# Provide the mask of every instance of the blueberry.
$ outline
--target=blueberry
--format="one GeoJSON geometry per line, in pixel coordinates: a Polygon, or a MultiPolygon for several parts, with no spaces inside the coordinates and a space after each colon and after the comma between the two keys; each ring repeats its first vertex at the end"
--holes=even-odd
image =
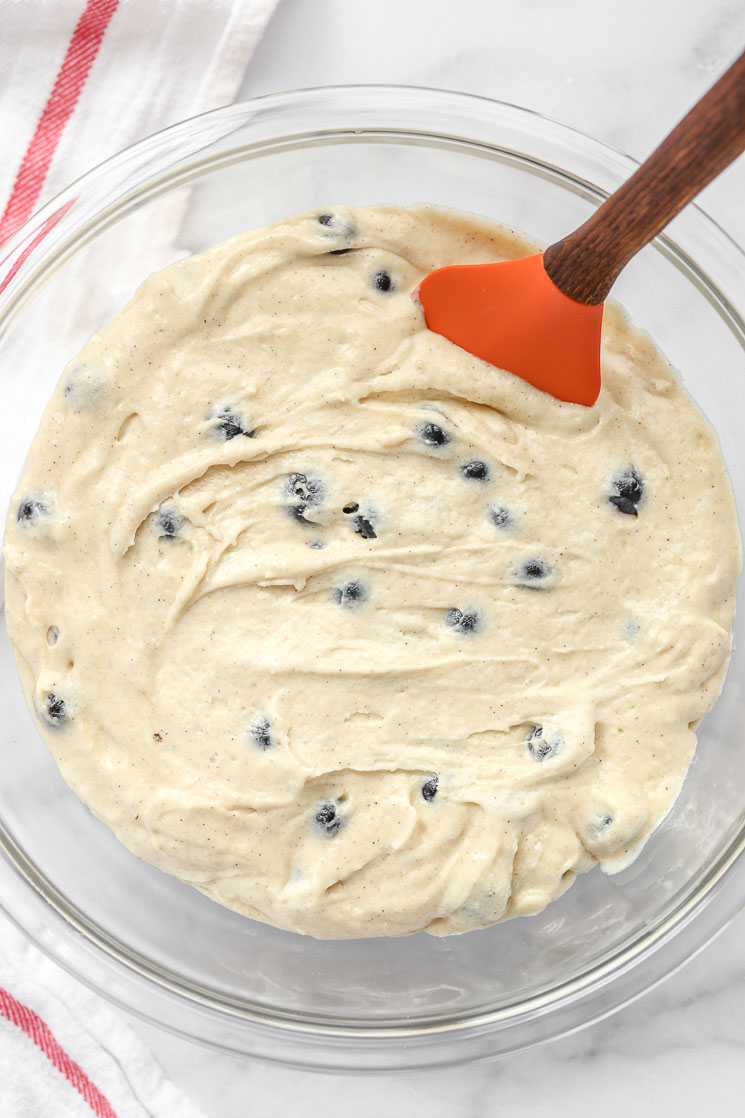
{"type": "Polygon", "coordinates": [[[320,526],[314,521],[309,520],[304,514],[307,507],[305,504],[301,503],[297,505],[290,505],[285,508],[289,516],[299,523],[316,527],[320,526]]]}
{"type": "Polygon", "coordinates": [[[286,494],[307,506],[314,506],[321,503],[325,494],[323,483],[317,477],[310,477],[303,473],[292,473],[286,481],[286,494]]]}
{"type": "Polygon", "coordinates": [[[644,487],[641,477],[633,465],[612,475],[610,485],[609,502],[620,512],[634,517],[638,516],[637,506],[641,503],[644,493],[644,487]]]}
{"type": "Polygon", "coordinates": [[[529,732],[526,741],[528,751],[535,760],[541,762],[547,758],[557,754],[563,742],[562,736],[558,733],[554,733],[549,736],[545,734],[543,726],[539,725],[534,725],[529,732]]]}
{"type": "Polygon", "coordinates": [[[44,698],[44,702],[43,715],[44,719],[49,725],[57,727],[62,725],[68,718],[65,700],[60,697],[54,692],[47,692],[44,698]]]}
{"type": "Polygon", "coordinates": [[[301,503],[297,505],[290,505],[286,507],[287,513],[296,521],[303,524],[318,527],[317,523],[306,518],[304,514],[307,507],[305,504],[301,503]]]}
{"type": "Polygon", "coordinates": [[[359,580],[356,579],[348,581],[341,586],[333,590],[333,597],[337,603],[346,607],[352,607],[364,603],[368,597],[368,591],[366,585],[359,580]]]}
{"type": "Polygon", "coordinates": [[[240,414],[230,407],[224,407],[215,413],[215,417],[218,421],[215,427],[215,433],[226,441],[229,441],[240,435],[250,438],[255,437],[255,430],[249,430],[240,414]]]}
{"type": "Polygon", "coordinates": [[[482,460],[472,460],[461,466],[461,473],[466,478],[485,482],[489,480],[490,474],[488,466],[482,460]]]}
{"type": "Polygon", "coordinates": [[[269,721],[264,715],[258,715],[250,727],[250,734],[253,741],[260,749],[266,750],[272,747],[274,743],[271,731],[271,726],[269,721]]]}
{"type": "Polygon", "coordinates": [[[481,619],[478,611],[473,608],[469,608],[462,610],[458,608],[453,608],[448,611],[445,619],[447,625],[459,633],[463,634],[477,632],[481,625],[481,619]]]}
{"type": "Polygon", "coordinates": [[[314,821],[317,827],[325,834],[331,836],[337,833],[343,824],[343,818],[339,813],[336,805],[333,801],[327,800],[320,805],[315,815],[314,821]]]}
{"type": "Polygon", "coordinates": [[[491,506],[488,513],[491,523],[498,528],[503,529],[511,528],[514,524],[514,520],[509,510],[503,506],[491,506]]]}
{"type": "MultiPolygon", "coordinates": [[[[322,236],[343,241],[351,241],[355,236],[358,229],[352,220],[346,219],[337,213],[329,212],[323,212],[316,217],[322,236]]],[[[337,253],[350,250],[346,248],[341,250],[331,250],[337,253]]]]}
{"type": "Polygon", "coordinates": [[[551,573],[551,568],[547,562],[539,558],[531,558],[522,563],[517,572],[517,577],[521,584],[533,589],[542,589],[542,583],[551,573]]]}
{"type": "Polygon", "coordinates": [[[17,521],[20,523],[33,523],[40,516],[47,516],[49,513],[49,509],[46,503],[38,497],[27,497],[20,502],[17,512],[17,521]]]}
{"type": "Polygon", "coordinates": [[[373,275],[371,282],[374,289],[383,293],[390,293],[395,291],[396,286],[389,272],[385,270],[380,270],[373,275]]]}
{"type": "Polygon", "coordinates": [[[301,473],[293,473],[287,479],[285,485],[285,493],[292,501],[287,507],[287,512],[292,518],[301,523],[315,525],[314,521],[308,519],[305,515],[307,510],[322,503],[325,493],[325,489],[320,479],[301,473]]]}
{"type": "Polygon", "coordinates": [[[63,391],[66,401],[74,410],[92,404],[103,392],[106,386],[105,376],[102,369],[83,364],[74,366],[69,373],[63,391]]]}
{"type": "Polygon", "coordinates": [[[157,516],[157,525],[160,532],[159,538],[164,539],[173,539],[178,536],[184,524],[184,516],[173,506],[166,506],[160,510],[157,516]]]}
{"type": "Polygon", "coordinates": [[[342,511],[346,514],[351,514],[357,512],[359,509],[359,504],[356,502],[349,502],[344,506],[342,511]]]}
{"type": "Polygon", "coordinates": [[[451,436],[437,424],[430,422],[425,422],[420,425],[418,429],[419,438],[426,444],[430,446],[443,446],[448,444],[451,440],[451,436]]]}
{"type": "Polygon", "coordinates": [[[439,779],[437,775],[434,775],[422,785],[421,792],[422,796],[425,801],[430,802],[435,798],[438,788],[439,779]]]}
{"type": "Polygon", "coordinates": [[[362,515],[358,515],[354,517],[353,523],[355,533],[360,534],[363,539],[372,539],[377,538],[377,534],[370,520],[362,515]]]}

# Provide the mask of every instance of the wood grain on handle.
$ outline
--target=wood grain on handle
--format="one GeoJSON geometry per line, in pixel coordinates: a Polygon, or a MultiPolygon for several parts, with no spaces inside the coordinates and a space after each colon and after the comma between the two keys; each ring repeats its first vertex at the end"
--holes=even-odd
{"type": "Polygon", "coordinates": [[[621,270],[636,253],[664,228],[673,217],[745,149],[745,51],[682,120],[630,179],[602,204],[591,218],[573,233],[549,247],[543,256],[546,271],[558,288],[577,302],[592,305],[603,302],[621,270]]]}

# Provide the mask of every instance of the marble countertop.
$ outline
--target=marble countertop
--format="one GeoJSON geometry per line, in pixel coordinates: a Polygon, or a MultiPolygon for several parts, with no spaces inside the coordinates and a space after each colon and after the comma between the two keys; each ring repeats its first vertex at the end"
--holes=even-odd
{"type": "MultiPolygon", "coordinates": [[[[469,91],[523,105],[589,132],[639,158],[644,156],[745,44],[745,6],[741,0],[555,0],[464,0],[283,0],[245,76],[243,97],[296,87],[351,82],[386,82],[426,85],[469,91]]],[[[218,1055],[130,1019],[168,1073],[213,1118],[329,1114],[371,1118],[386,1114],[450,1118],[514,1115],[520,1118],[652,1116],[662,1107],[679,1118],[705,1113],[742,1114],[745,1077],[745,924],[741,919],[684,969],[633,1006],[572,1037],[487,1065],[425,1074],[354,1079],[281,1070],[218,1055]]],[[[745,244],[745,162],[743,158],[706,191],[701,204],[739,241],[745,244]]]]}

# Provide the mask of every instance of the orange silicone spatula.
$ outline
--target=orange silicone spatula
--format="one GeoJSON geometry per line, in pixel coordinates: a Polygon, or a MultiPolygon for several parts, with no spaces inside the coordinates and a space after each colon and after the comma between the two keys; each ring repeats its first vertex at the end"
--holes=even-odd
{"type": "Polygon", "coordinates": [[[591,406],[600,392],[600,338],[603,302],[623,267],[699,192],[745,149],[745,56],[744,52],[624,185],[611,195],[579,229],[553,244],[542,254],[508,262],[445,267],[431,272],[417,289],[428,327],[478,357],[520,377],[560,400],[591,406]]]}

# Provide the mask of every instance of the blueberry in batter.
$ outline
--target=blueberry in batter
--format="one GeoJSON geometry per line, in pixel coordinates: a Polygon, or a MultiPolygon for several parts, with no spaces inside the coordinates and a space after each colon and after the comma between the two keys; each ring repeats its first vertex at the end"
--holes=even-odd
{"type": "Polygon", "coordinates": [[[461,466],[461,472],[464,478],[485,482],[489,480],[489,469],[485,462],[477,459],[474,459],[461,466]]]}
{"type": "Polygon", "coordinates": [[[420,438],[427,446],[440,447],[448,444],[451,440],[450,434],[437,424],[430,422],[425,422],[420,425],[418,429],[418,434],[420,438]]]}
{"type": "Polygon", "coordinates": [[[608,500],[620,513],[634,517],[638,517],[638,508],[644,495],[644,488],[642,480],[638,472],[632,465],[612,475],[610,492],[608,500]]]}

